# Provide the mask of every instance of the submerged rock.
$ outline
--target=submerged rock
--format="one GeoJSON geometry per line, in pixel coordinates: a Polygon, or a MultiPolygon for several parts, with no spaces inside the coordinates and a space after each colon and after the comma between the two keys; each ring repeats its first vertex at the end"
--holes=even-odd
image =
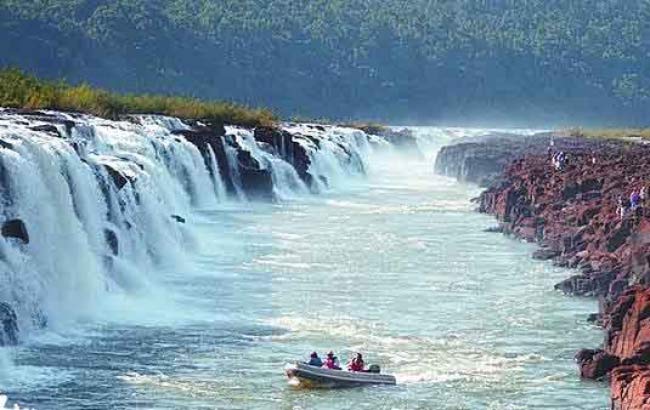
{"type": "Polygon", "coordinates": [[[186,223],[186,219],[178,215],[171,215],[171,218],[175,220],[175,221],[179,223],[184,224],[186,223]]]}

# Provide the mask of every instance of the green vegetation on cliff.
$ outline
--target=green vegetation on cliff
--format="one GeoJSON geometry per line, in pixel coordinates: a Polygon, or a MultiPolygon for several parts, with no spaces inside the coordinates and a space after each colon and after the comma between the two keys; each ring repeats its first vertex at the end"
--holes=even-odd
{"type": "Polygon", "coordinates": [[[223,122],[229,124],[246,126],[270,125],[276,122],[276,118],[270,111],[262,109],[253,109],[227,102],[203,101],[191,98],[156,95],[138,95],[113,93],[84,84],[75,86],[62,82],[44,81],[15,69],[0,70],[0,107],[31,109],[48,109],[88,113],[107,118],[115,118],[127,114],[158,114],[184,118],[223,122]]]}
{"type": "Polygon", "coordinates": [[[391,120],[535,118],[540,120],[558,118],[565,123],[646,123],[650,109],[650,0],[529,0],[523,1],[431,0],[158,0],[0,0],[0,64],[13,64],[53,78],[64,77],[122,91],[188,93],[205,98],[235,99],[248,104],[280,107],[285,115],[324,116],[337,119],[372,118],[391,120]]]}
{"type": "Polygon", "coordinates": [[[572,128],[574,129],[567,130],[561,133],[571,136],[577,137],[611,139],[635,139],[639,138],[644,139],[650,139],[650,128],[605,128],[601,129],[595,128],[572,128]]]}

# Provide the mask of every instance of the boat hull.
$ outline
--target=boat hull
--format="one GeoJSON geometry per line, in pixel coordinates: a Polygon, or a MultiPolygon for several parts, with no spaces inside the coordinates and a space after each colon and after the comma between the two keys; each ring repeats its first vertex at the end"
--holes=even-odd
{"type": "Polygon", "coordinates": [[[286,373],[290,380],[294,382],[297,386],[305,388],[347,388],[374,385],[396,385],[396,380],[394,376],[382,374],[362,372],[354,372],[339,370],[334,370],[316,367],[301,363],[296,363],[286,369],[286,373]]]}

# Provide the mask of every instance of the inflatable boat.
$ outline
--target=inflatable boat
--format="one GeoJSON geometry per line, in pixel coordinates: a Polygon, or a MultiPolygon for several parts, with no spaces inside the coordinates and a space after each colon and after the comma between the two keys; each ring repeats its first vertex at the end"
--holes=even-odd
{"type": "Polygon", "coordinates": [[[370,385],[395,385],[396,381],[395,376],[370,372],[357,372],[341,370],[335,370],[312,366],[300,362],[286,366],[285,371],[291,383],[303,388],[337,388],[356,387],[370,385]]]}

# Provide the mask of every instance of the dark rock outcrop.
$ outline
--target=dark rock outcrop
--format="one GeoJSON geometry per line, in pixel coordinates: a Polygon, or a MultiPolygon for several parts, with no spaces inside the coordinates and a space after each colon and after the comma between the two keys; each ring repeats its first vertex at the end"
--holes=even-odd
{"type": "Polygon", "coordinates": [[[61,138],[62,136],[57,127],[51,124],[42,124],[44,125],[40,125],[31,127],[32,131],[44,132],[48,133],[53,136],[61,138]]]}
{"type": "Polygon", "coordinates": [[[125,175],[113,167],[107,164],[103,164],[104,168],[107,172],[116,188],[120,191],[128,182],[133,182],[132,178],[125,175]]]}
{"type": "Polygon", "coordinates": [[[313,176],[308,172],[311,161],[306,149],[297,140],[298,137],[286,131],[273,127],[259,127],[254,130],[254,137],[256,141],[270,145],[279,156],[293,166],[300,177],[309,187],[313,182],[313,176]]]}
{"type": "Polygon", "coordinates": [[[119,253],[119,242],[118,237],[116,232],[110,229],[104,229],[104,237],[107,244],[112,254],[112,255],[117,256],[119,253]]]}
{"type": "Polygon", "coordinates": [[[226,136],[223,124],[219,126],[199,126],[189,130],[176,131],[176,134],[181,135],[197,147],[202,154],[206,163],[210,161],[208,147],[210,147],[215,155],[221,176],[228,192],[232,195],[237,194],[234,178],[230,170],[226,149],[235,149],[237,153],[237,161],[238,175],[241,180],[241,187],[248,199],[271,201],[275,199],[272,177],[270,170],[263,168],[256,159],[251,156],[250,152],[241,148],[235,140],[226,136]]]}
{"type": "Polygon", "coordinates": [[[601,379],[608,375],[612,370],[620,364],[620,359],[616,356],[612,355],[600,350],[582,349],[575,357],[580,369],[581,377],[596,380],[601,379]]]}
{"type": "Polygon", "coordinates": [[[396,130],[389,128],[382,127],[381,129],[374,132],[371,130],[367,130],[363,129],[366,133],[376,135],[381,137],[393,146],[403,151],[419,156],[423,156],[413,131],[407,128],[396,130]]]}
{"type": "Polygon", "coordinates": [[[257,200],[272,201],[275,199],[271,171],[267,169],[263,169],[257,160],[247,151],[239,149],[238,154],[239,170],[242,188],[246,194],[248,198],[257,200]]]}
{"type": "Polygon", "coordinates": [[[0,302],[0,346],[12,346],[18,343],[19,328],[18,327],[17,315],[13,309],[8,303],[0,302]]]}
{"type": "Polygon", "coordinates": [[[1,235],[7,238],[15,238],[20,240],[27,245],[30,241],[29,233],[25,224],[23,220],[17,219],[13,219],[7,221],[3,223],[1,230],[1,235]]]}
{"type": "Polygon", "coordinates": [[[536,155],[547,155],[552,140],[553,144],[552,149],[574,152],[584,150],[586,146],[597,147],[605,143],[597,141],[589,142],[576,138],[556,138],[547,132],[529,136],[510,134],[494,134],[468,140],[462,140],[455,144],[443,147],[437,155],[435,163],[435,171],[439,174],[456,178],[462,181],[476,183],[485,187],[498,181],[510,163],[525,156],[536,155]]]}
{"type": "Polygon", "coordinates": [[[217,166],[227,192],[231,195],[235,195],[236,191],[235,184],[229,168],[226,150],[226,145],[228,142],[225,137],[226,131],[223,124],[218,124],[209,126],[203,124],[196,125],[190,130],[178,130],[173,132],[183,137],[198,148],[207,164],[210,160],[208,147],[212,150],[217,161],[217,166]]]}
{"type": "Polygon", "coordinates": [[[178,215],[171,215],[171,218],[177,222],[183,224],[187,223],[185,218],[178,215]]]}

